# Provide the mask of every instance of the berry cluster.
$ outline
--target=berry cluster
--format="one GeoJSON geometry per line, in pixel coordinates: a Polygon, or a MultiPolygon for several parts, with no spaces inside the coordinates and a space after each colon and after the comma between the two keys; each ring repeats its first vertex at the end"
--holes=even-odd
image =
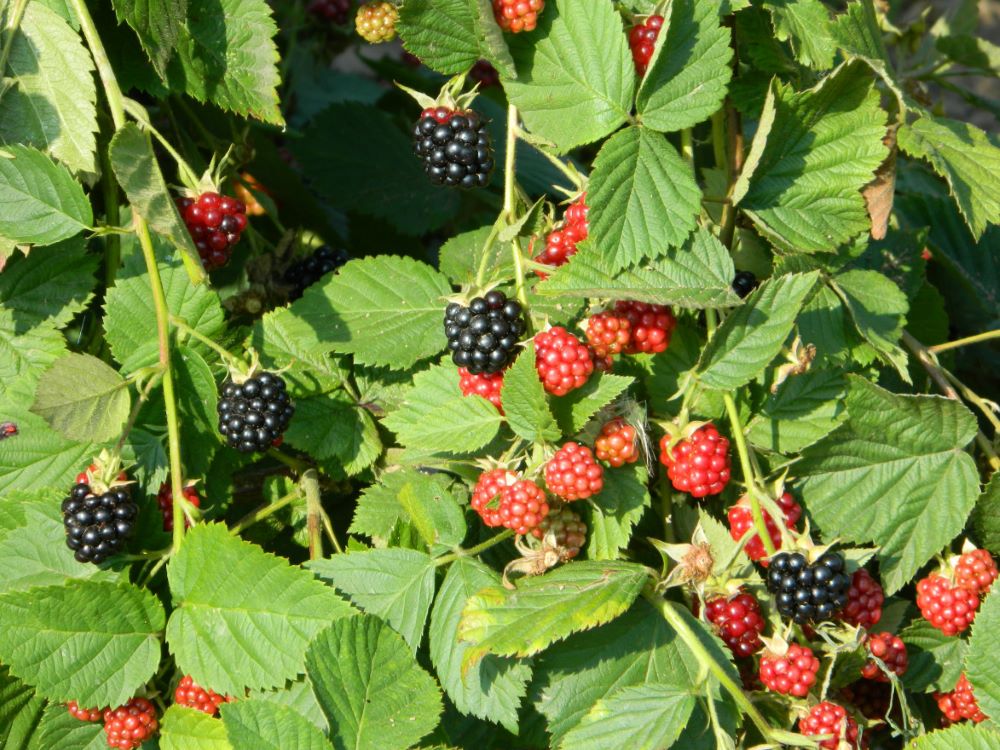
{"type": "Polygon", "coordinates": [[[359,5],[355,20],[357,33],[369,43],[376,44],[390,41],[396,37],[396,24],[398,20],[398,10],[394,4],[385,0],[376,0],[359,5]]]}
{"type": "Polygon", "coordinates": [[[939,708],[949,723],[954,723],[965,719],[978,724],[987,718],[979,707],[972,688],[964,672],[959,678],[953,691],[946,693],[938,693],[934,696],[939,708]]]}
{"type": "Polygon", "coordinates": [[[489,182],[494,166],[494,153],[485,121],[474,111],[456,111],[443,107],[424,109],[413,131],[413,150],[423,161],[425,171],[434,184],[465,188],[485,187],[489,182]]]}
{"type": "Polygon", "coordinates": [[[546,464],[544,471],[545,482],[549,491],[565,501],[573,501],[588,498],[599,493],[603,488],[603,469],[596,461],[590,449],[575,442],[566,442],[546,464]]]}
{"type": "Polygon", "coordinates": [[[734,279],[732,283],[732,288],[737,295],[741,298],[747,297],[757,286],[757,281],[756,277],[752,272],[746,271],[738,271],[735,275],[734,279]]]}
{"type": "Polygon", "coordinates": [[[191,676],[185,675],[180,681],[175,690],[174,699],[175,704],[189,707],[210,715],[216,715],[220,704],[233,701],[231,697],[220,695],[209,689],[205,689],[194,682],[191,676]]]}
{"type": "Polygon", "coordinates": [[[146,698],[133,698],[124,705],[113,710],[109,709],[104,712],[104,727],[109,747],[121,750],[132,750],[154,735],[159,727],[155,708],[146,698]]]}
{"type": "Polygon", "coordinates": [[[444,327],[453,363],[473,374],[487,374],[500,373],[513,359],[520,336],[526,331],[520,303],[509,299],[500,291],[492,290],[483,297],[473,298],[468,307],[455,303],[448,304],[445,312],[444,327]]]}
{"type": "MultiPolygon", "coordinates": [[[[743,496],[736,504],[730,507],[727,514],[731,536],[734,541],[738,541],[755,527],[749,496],[743,496]]],[[[802,509],[789,492],[784,492],[777,502],[783,513],[784,523],[788,529],[793,530],[802,513],[802,509]]],[[[743,550],[751,560],[760,561],[764,566],[768,564],[766,549],[759,534],[755,533],[744,545],[743,550]]],[[[780,531],[770,514],[761,509],[768,534],[775,549],[780,550],[782,541],[780,531]]]]}
{"type": "Polygon", "coordinates": [[[843,707],[824,700],[810,709],[808,713],[799,720],[798,728],[801,733],[810,737],[820,737],[826,735],[830,737],[819,742],[819,747],[825,750],[839,750],[845,746],[840,743],[844,742],[848,748],[859,748],[858,735],[859,731],[857,723],[847,712],[843,707]]]}
{"type": "Polygon", "coordinates": [[[956,563],[954,574],[956,584],[960,587],[981,595],[988,593],[993,583],[998,578],[998,568],[989,551],[985,549],[975,549],[961,555],[956,563]]]}
{"type": "MultiPolygon", "coordinates": [[[[588,238],[589,228],[587,216],[586,194],[584,192],[566,208],[561,222],[547,235],[545,248],[535,259],[540,263],[554,267],[562,266],[576,253],[578,244],[588,238]]],[[[535,271],[543,280],[548,275],[543,271],[535,271]]]]}
{"type": "Polygon", "coordinates": [[[530,32],[536,28],[538,16],[544,9],[544,0],[493,0],[493,8],[495,20],[502,30],[513,33],[530,32]]]}
{"type": "Polygon", "coordinates": [[[307,8],[310,14],[321,20],[328,21],[338,25],[342,25],[346,23],[348,19],[351,5],[351,0],[312,0],[309,4],[307,8]]]}
{"type": "Polygon", "coordinates": [[[536,528],[549,513],[549,507],[544,492],[531,481],[521,479],[514,473],[504,469],[498,469],[482,473],[474,489],[470,504],[482,518],[485,524],[490,527],[501,526],[512,529],[518,534],[524,535],[536,528]]]}
{"type": "Polygon", "coordinates": [[[655,48],[655,44],[664,24],[664,18],[659,15],[651,15],[643,22],[633,26],[629,33],[629,44],[637,72],[640,76],[644,75],[647,69],[655,48]]]}
{"type": "Polygon", "coordinates": [[[217,410],[219,418],[219,431],[227,440],[229,446],[241,452],[248,453],[267,450],[279,440],[287,428],[295,408],[287,393],[285,381],[278,375],[268,372],[262,372],[239,383],[228,380],[223,384],[217,410]]]}
{"type": "Polygon", "coordinates": [[[595,441],[595,452],[598,459],[606,462],[611,466],[616,468],[628,463],[634,463],[638,460],[639,454],[636,442],[637,435],[635,427],[625,423],[621,418],[616,418],[603,425],[601,432],[595,441]]]}
{"type": "Polygon", "coordinates": [[[880,621],[884,599],[884,593],[881,586],[866,569],[861,568],[853,574],[847,596],[847,602],[837,617],[845,622],[851,625],[870,629],[880,621]]]}
{"type": "Polygon", "coordinates": [[[779,613],[799,624],[829,620],[846,605],[850,579],[844,571],[844,558],[838,553],[825,553],[814,563],[810,564],[802,553],[795,552],[780,552],[772,558],[767,577],[767,588],[776,598],[776,605],[779,613]]]}
{"type": "Polygon", "coordinates": [[[335,249],[328,245],[322,245],[307,257],[295,261],[287,269],[283,275],[283,282],[291,288],[288,294],[289,301],[299,299],[307,288],[318,281],[327,274],[343,266],[349,259],[347,252],[341,249],[335,249]]]}
{"type": "Polygon", "coordinates": [[[721,638],[736,657],[748,657],[757,651],[761,645],[760,636],[764,629],[765,625],[759,604],[752,594],[742,591],[730,597],[718,596],[708,600],[705,605],[705,614],[707,619],[715,628],[721,638]]]}
{"type": "MultiPolygon", "coordinates": [[[[906,672],[908,665],[908,656],[905,644],[899,637],[887,632],[869,634],[866,640],[866,647],[871,656],[876,657],[881,660],[890,671],[901,677],[906,672]]],[[[862,676],[866,679],[884,682],[888,682],[889,678],[872,658],[861,669],[862,676]]]]}
{"type": "Polygon", "coordinates": [[[77,477],[77,483],[61,505],[67,545],[74,553],[74,557],[78,562],[99,564],[122,549],[126,540],[132,535],[138,509],[125,486],[113,486],[101,495],[94,495],[84,473],[77,477]]]}
{"type": "Polygon", "coordinates": [[[765,687],[777,693],[801,698],[806,696],[816,681],[820,662],[809,648],[794,643],[788,645],[786,653],[765,652],[760,658],[760,678],[765,687]]]}
{"type": "MultiPolygon", "coordinates": [[[[169,532],[173,530],[173,511],[172,490],[169,481],[163,483],[160,488],[157,495],[157,502],[163,517],[163,530],[169,532]]],[[[200,497],[194,486],[185,486],[182,492],[183,496],[189,503],[195,507],[200,507],[200,497]]],[[[186,527],[190,525],[186,520],[185,522],[186,527]]]]}
{"type": "Polygon", "coordinates": [[[239,241],[247,225],[246,207],[243,202],[228,196],[221,196],[215,192],[206,192],[195,198],[185,197],[177,198],[176,203],[206,269],[211,270],[225,265],[229,260],[233,248],[239,241]]]}
{"type": "Polygon", "coordinates": [[[464,396],[478,395],[488,400],[503,414],[501,395],[503,383],[503,372],[489,373],[472,373],[466,368],[459,368],[459,388],[464,396]]]}
{"type": "Polygon", "coordinates": [[[946,635],[953,636],[966,630],[974,620],[980,602],[978,593],[952,584],[946,577],[938,574],[933,574],[917,582],[917,605],[923,617],[946,635]]]}
{"type": "Polygon", "coordinates": [[[670,435],[665,435],[660,442],[660,461],[668,469],[668,476],[677,491],[687,492],[696,498],[720,494],[730,480],[729,440],[720,435],[715,426],[710,423],[697,428],[690,436],[671,445],[670,435]]]}
{"type": "Polygon", "coordinates": [[[541,520],[538,526],[531,531],[532,535],[539,539],[544,539],[547,535],[552,537],[560,550],[563,561],[575,558],[585,543],[587,527],[582,521],[579,515],[571,511],[566,506],[561,509],[552,512],[541,520]]]}
{"type": "Polygon", "coordinates": [[[546,391],[557,396],[561,396],[585,384],[593,372],[594,366],[589,349],[563,327],[555,326],[534,336],[534,344],[536,355],[536,368],[546,391]]]}

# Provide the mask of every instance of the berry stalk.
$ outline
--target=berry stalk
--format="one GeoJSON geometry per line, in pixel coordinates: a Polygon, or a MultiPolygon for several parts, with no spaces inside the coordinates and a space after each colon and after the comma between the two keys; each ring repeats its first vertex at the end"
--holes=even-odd
{"type": "MultiPolygon", "coordinates": [[[[777,551],[766,526],[758,496],[758,484],[749,455],[749,451],[735,402],[730,393],[726,392],[723,397],[727,412],[734,441],[736,445],[747,491],[750,501],[750,508],[756,530],[765,547],[768,557],[773,556],[777,551]]],[[[783,519],[778,519],[776,523],[781,524],[783,519]]]]}
{"type": "Polygon", "coordinates": [[[321,505],[320,491],[318,474],[315,468],[310,468],[303,473],[300,480],[300,485],[306,498],[307,510],[307,524],[309,556],[311,560],[321,559],[323,555],[322,542],[322,530],[320,525],[321,505]]]}
{"type": "Polygon", "coordinates": [[[461,550],[438,558],[433,561],[436,567],[451,563],[462,557],[470,557],[475,556],[500,543],[514,536],[515,533],[513,529],[507,529],[502,532],[481,543],[470,548],[461,550]]]}
{"type": "MultiPolygon", "coordinates": [[[[518,122],[518,109],[512,104],[508,106],[504,168],[504,193],[503,216],[509,224],[514,218],[515,198],[516,194],[515,185],[516,149],[518,122]]],[[[514,237],[511,242],[513,262],[514,266],[516,295],[524,308],[528,309],[528,303],[525,286],[525,274],[523,257],[518,239],[514,237]]]]}

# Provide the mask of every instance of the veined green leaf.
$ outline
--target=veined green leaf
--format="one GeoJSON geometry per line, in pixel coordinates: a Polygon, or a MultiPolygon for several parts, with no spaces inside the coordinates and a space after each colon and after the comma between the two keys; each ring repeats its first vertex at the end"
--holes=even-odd
{"type": "Polygon", "coordinates": [[[265,700],[250,700],[224,704],[221,709],[222,722],[234,748],[253,748],[257,750],[332,750],[333,746],[320,729],[292,708],[265,700]]]}
{"type": "Polygon", "coordinates": [[[175,704],[170,706],[163,715],[160,724],[159,742],[161,750],[234,750],[228,738],[223,722],[197,709],[175,704]]]}
{"type": "Polygon", "coordinates": [[[35,401],[32,410],[47,421],[49,425],[69,439],[85,434],[97,442],[107,441],[117,436],[124,426],[130,412],[131,400],[127,383],[121,375],[98,358],[86,354],[68,353],[57,361],[39,380],[35,401]]]}
{"type": "Polygon", "coordinates": [[[656,683],[640,686],[625,687],[606,698],[599,700],[578,725],[566,735],[561,746],[567,750],[602,750],[611,746],[626,747],[636,750],[661,750],[672,746],[685,727],[695,705],[695,698],[690,686],[656,683]]]}
{"type": "Polygon", "coordinates": [[[119,21],[125,21],[136,32],[140,43],[161,78],[166,78],[167,65],[173,56],[177,42],[185,32],[184,27],[187,21],[188,0],[112,0],[119,21]]]}
{"type": "Polygon", "coordinates": [[[505,417],[512,430],[522,438],[535,442],[551,442],[560,438],[560,432],[549,406],[545,391],[536,369],[536,356],[533,346],[529,345],[517,358],[512,366],[505,372],[501,394],[505,417]]]}

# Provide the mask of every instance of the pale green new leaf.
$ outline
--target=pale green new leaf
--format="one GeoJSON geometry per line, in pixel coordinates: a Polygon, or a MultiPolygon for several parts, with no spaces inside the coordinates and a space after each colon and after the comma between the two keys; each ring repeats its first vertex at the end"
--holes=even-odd
{"type": "Polygon", "coordinates": [[[36,1],[28,4],[20,24],[11,41],[5,76],[14,79],[9,89],[3,92],[0,110],[0,141],[34,146],[46,152],[75,172],[96,172],[95,156],[97,123],[93,60],[78,34],[59,15],[36,1]]]}
{"type": "Polygon", "coordinates": [[[459,631],[460,640],[471,644],[463,657],[462,671],[466,671],[490,654],[509,656],[530,656],[575,632],[592,628],[614,619],[628,609],[640,592],[647,579],[647,570],[635,564],[618,561],[585,561],[571,563],[540,576],[519,579],[516,589],[512,591],[500,586],[486,588],[470,599],[463,611],[459,631]]]}
{"type": "Polygon", "coordinates": [[[700,381],[709,388],[721,390],[732,390],[745,384],[761,374],[778,353],[791,332],[796,318],[805,299],[815,286],[819,277],[817,271],[806,274],[790,274],[770,279],[763,284],[747,299],[745,304],[728,316],[704,349],[698,367],[700,381]]]}
{"type": "Polygon", "coordinates": [[[159,600],[150,592],[128,584],[75,580],[65,584],[8,593],[0,597],[0,660],[9,665],[14,674],[35,686],[37,692],[53,701],[77,700],[81,705],[94,706],[120,705],[153,676],[160,659],[161,645],[157,634],[164,628],[164,612],[159,600]]]}
{"type": "Polygon", "coordinates": [[[222,721],[230,741],[235,749],[272,750],[332,750],[333,746],[320,729],[292,708],[265,700],[249,700],[225,704],[221,708],[222,721]]]}
{"type": "Polygon", "coordinates": [[[502,419],[494,406],[480,396],[463,396],[458,386],[459,377],[456,368],[449,363],[435,366],[414,376],[414,385],[406,394],[403,407],[389,414],[383,421],[383,425],[395,433],[402,444],[423,450],[453,453],[463,453],[479,449],[493,439],[499,429],[502,419]]]}
{"type": "Polygon", "coordinates": [[[501,395],[505,416],[510,427],[519,436],[531,442],[551,442],[560,438],[560,432],[548,403],[545,391],[536,368],[536,354],[533,347],[529,345],[522,351],[513,364],[504,374],[501,395]]]}
{"type": "Polygon", "coordinates": [[[536,32],[511,35],[509,45],[516,67],[517,79],[504,79],[505,91],[520,111],[525,123],[533,133],[555,144],[563,152],[604,137],[622,125],[628,118],[636,80],[634,64],[629,53],[620,18],[611,4],[586,0],[550,0],[540,18],[536,32]]]}
{"type": "Polygon", "coordinates": [[[553,410],[563,432],[570,435],[580,432],[591,418],[601,409],[609,405],[632,384],[634,378],[608,373],[595,373],[585,385],[554,401],[553,410]]]}
{"type": "Polygon", "coordinates": [[[914,692],[948,692],[953,689],[962,671],[968,644],[966,640],[946,635],[922,618],[918,618],[900,632],[900,636],[908,649],[908,668],[902,679],[905,688],[914,692]]]}
{"type": "Polygon", "coordinates": [[[642,124],[655,130],[669,132],[692,126],[706,119],[720,107],[732,74],[730,32],[721,26],[716,2],[712,0],[675,0],[661,35],[665,36],[640,86],[637,99],[637,111],[642,124]]]}
{"type": "Polygon", "coordinates": [[[425,553],[403,548],[388,548],[341,554],[309,563],[309,568],[350,598],[353,603],[366,612],[384,619],[404,638],[415,653],[419,648],[426,619],[434,594],[436,568],[431,558],[425,553]]]}
{"type": "Polygon", "coordinates": [[[176,704],[169,707],[162,717],[160,723],[159,743],[161,750],[233,750],[222,721],[196,709],[176,704]]]}
{"type": "Polygon", "coordinates": [[[766,236],[786,250],[798,252],[831,252],[852,237],[871,228],[861,191],[888,153],[884,142],[886,116],[880,107],[870,67],[858,61],[841,66],[812,89],[797,93],[778,81],[773,82],[742,173],[732,196],[766,236]]]}
{"type": "Polygon", "coordinates": [[[894,366],[904,381],[909,382],[908,357],[898,343],[903,332],[909,305],[906,295],[892,280],[877,271],[851,270],[836,276],[830,281],[830,285],[842,299],[860,335],[876,350],[883,361],[894,366]]]}
{"type": "Polygon", "coordinates": [[[762,5],[771,12],[776,37],[781,41],[789,41],[798,60],[809,67],[822,70],[832,67],[836,48],[832,37],[829,13],[820,0],[769,0],[762,5]]]}
{"type": "Polygon", "coordinates": [[[420,59],[423,64],[436,71],[447,74],[459,73],[467,69],[479,59],[479,49],[476,40],[477,25],[476,20],[477,6],[470,0],[409,0],[401,6],[397,28],[405,48],[420,59]]]}
{"type": "Polygon", "coordinates": [[[127,384],[120,374],[101,360],[88,354],[68,353],[57,361],[40,378],[32,411],[45,419],[51,427],[70,440],[86,434],[96,442],[104,442],[118,436],[124,426],[130,412],[131,400],[127,384]]]}
{"type": "Polygon", "coordinates": [[[187,20],[188,0],[112,0],[119,21],[124,20],[135,31],[144,50],[161,78],[166,78],[167,66],[174,53],[176,44],[183,32],[183,28],[187,20]]]}
{"type": "Polygon", "coordinates": [[[8,262],[0,275],[0,306],[14,312],[14,320],[19,331],[42,324],[61,328],[86,307],[95,284],[94,273],[99,259],[88,252],[84,238],[74,238],[50,247],[46,251],[17,257],[8,262]]]}
{"type": "Polygon", "coordinates": [[[890,595],[910,581],[918,569],[961,531],[978,496],[978,476],[973,459],[963,450],[976,433],[975,418],[961,403],[940,397],[895,395],[859,377],[850,376],[847,400],[848,421],[823,440],[806,449],[794,472],[801,478],[797,483],[810,513],[826,535],[854,542],[879,544],[882,584],[890,595]]]}
{"type": "Polygon", "coordinates": [[[1000,597],[992,590],[981,606],[972,627],[972,633],[969,643],[969,648],[965,658],[965,673],[972,686],[980,709],[988,716],[1000,716],[1000,597]]]}
{"type": "Polygon", "coordinates": [[[600,254],[590,241],[582,243],[579,250],[570,260],[536,288],[539,294],[577,298],[602,297],[625,299],[697,309],[730,306],[740,303],[730,285],[735,271],[729,254],[719,240],[704,229],[697,229],[681,247],[669,250],[664,257],[646,261],[640,265],[616,271],[613,262],[600,254]]]}
{"type": "Polygon", "coordinates": [[[435,727],[442,710],[441,695],[432,677],[418,665],[409,648],[396,632],[370,614],[338,621],[316,637],[309,647],[306,659],[306,669],[321,707],[329,720],[335,747],[357,750],[403,750],[415,744],[435,727]]]}
{"type": "Polygon", "coordinates": [[[172,558],[166,569],[175,607],[167,625],[167,641],[180,669],[200,684],[224,694],[241,694],[247,687],[259,689],[277,687],[302,671],[306,644],[332,620],[349,615],[354,611],[330,588],[313,578],[312,574],[231,535],[224,525],[200,523],[189,532],[180,551],[172,558]],[[215,647],[220,638],[227,644],[225,650],[215,647]]]}
{"type": "Polygon", "coordinates": [[[1000,148],[991,141],[985,132],[971,124],[924,114],[912,124],[902,126],[898,133],[898,142],[901,149],[911,157],[928,160],[935,172],[945,179],[962,215],[976,240],[980,239],[988,224],[1000,224],[1000,194],[985,187],[995,182],[995,177],[1000,171],[1000,148]]]}
{"type": "Polygon", "coordinates": [[[595,161],[588,188],[589,232],[593,248],[606,260],[613,272],[648,258],[660,258],[671,248],[681,245],[694,229],[700,208],[701,194],[691,168],[662,134],[642,127],[632,127],[615,134],[604,144],[595,161]]]}
{"type": "Polygon", "coordinates": [[[1000,733],[989,727],[982,727],[963,723],[941,730],[933,731],[916,738],[912,744],[912,750],[996,750],[1000,745],[1000,733]]]}
{"type": "Polygon", "coordinates": [[[576,728],[566,735],[560,747],[570,750],[604,750],[609,747],[627,747],[631,750],[665,750],[673,745],[688,721],[695,704],[695,697],[690,687],[665,683],[656,683],[640,686],[626,687],[597,702],[576,728]]]}
{"type": "Polygon", "coordinates": [[[650,502],[647,471],[640,463],[605,470],[603,491],[591,499],[591,511],[587,536],[587,557],[592,560],[610,560],[617,559],[630,542],[633,528],[650,502]]]}
{"type": "Polygon", "coordinates": [[[768,450],[786,454],[795,453],[825,437],[847,418],[843,400],[846,390],[846,383],[841,373],[835,370],[817,369],[786,379],[775,394],[771,394],[747,426],[747,437],[756,446],[768,450]]]}
{"type": "Polygon", "coordinates": [[[17,243],[48,245],[75,236],[91,226],[93,219],[91,206],[81,187],[66,168],[57,164],[42,152],[28,146],[12,145],[0,150],[0,203],[4,208],[0,215],[0,235],[17,243]]]}
{"type": "Polygon", "coordinates": [[[488,655],[462,675],[462,660],[469,645],[458,640],[458,629],[462,612],[469,598],[481,590],[499,584],[499,576],[474,558],[464,557],[452,563],[438,593],[432,613],[429,632],[430,656],[440,682],[448,696],[460,712],[498,723],[516,735],[518,727],[518,706],[526,691],[526,685],[531,675],[530,667],[525,662],[492,655],[488,655]]]}

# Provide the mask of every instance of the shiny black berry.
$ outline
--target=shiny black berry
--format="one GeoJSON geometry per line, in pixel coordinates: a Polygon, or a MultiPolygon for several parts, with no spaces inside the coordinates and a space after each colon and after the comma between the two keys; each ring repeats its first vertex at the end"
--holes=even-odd
{"type": "Polygon", "coordinates": [[[296,261],[286,270],[283,276],[283,281],[291,288],[288,295],[290,300],[295,300],[301,297],[306,288],[319,281],[322,277],[344,265],[350,258],[344,249],[335,249],[327,245],[322,245],[307,257],[296,261]]]}
{"type": "Polygon", "coordinates": [[[757,281],[756,277],[752,272],[746,271],[738,271],[735,276],[732,285],[734,291],[741,299],[746,297],[757,287],[757,281]]]}
{"type": "Polygon", "coordinates": [[[413,146],[415,152],[423,161],[425,171],[435,184],[464,188],[485,187],[489,182],[494,166],[494,153],[486,124],[475,111],[456,112],[442,107],[425,110],[413,130],[413,146]]]}
{"type": "Polygon", "coordinates": [[[514,358],[518,342],[526,330],[520,303],[509,299],[500,291],[492,290],[483,297],[475,297],[467,307],[454,303],[449,304],[445,312],[444,327],[453,362],[473,374],[496,373],[504,369],[514,358]]]}
{"type": "Polygon", "coordinates": [[[219,431],[226,439],[229,446],[243,452],[265,451],[279,440],[287,428],[294,411],[294,405],[286,391],[286,384],[280,376],[269,372],[262,372],[239,384],[227,380],[222,386],[217,409],[219,418],[219,431]]]}
{"type": "Polygon", "coordinates": [[[82,563],[89,562],[99,564],[123,548],[126,540],[132,535],[138,509],[125,486],[114,487],[102,495],[93,495],[87,483],[78,483],[72,489],[69,496],[63,500],[62,509],[67,546],[74,551],[75,559],[82,563]]]}
{"type": "Polygon", "coordinates": [[[779,613],[799,624],[829,620],[843,608],[847,602],[851,579],[846,573],[843,557],[837,553],[826,553],[811,565],[802,554],[795,552],[780,552],[771,559],[767,575],[767,588],[774,595],[779,613]]]}

